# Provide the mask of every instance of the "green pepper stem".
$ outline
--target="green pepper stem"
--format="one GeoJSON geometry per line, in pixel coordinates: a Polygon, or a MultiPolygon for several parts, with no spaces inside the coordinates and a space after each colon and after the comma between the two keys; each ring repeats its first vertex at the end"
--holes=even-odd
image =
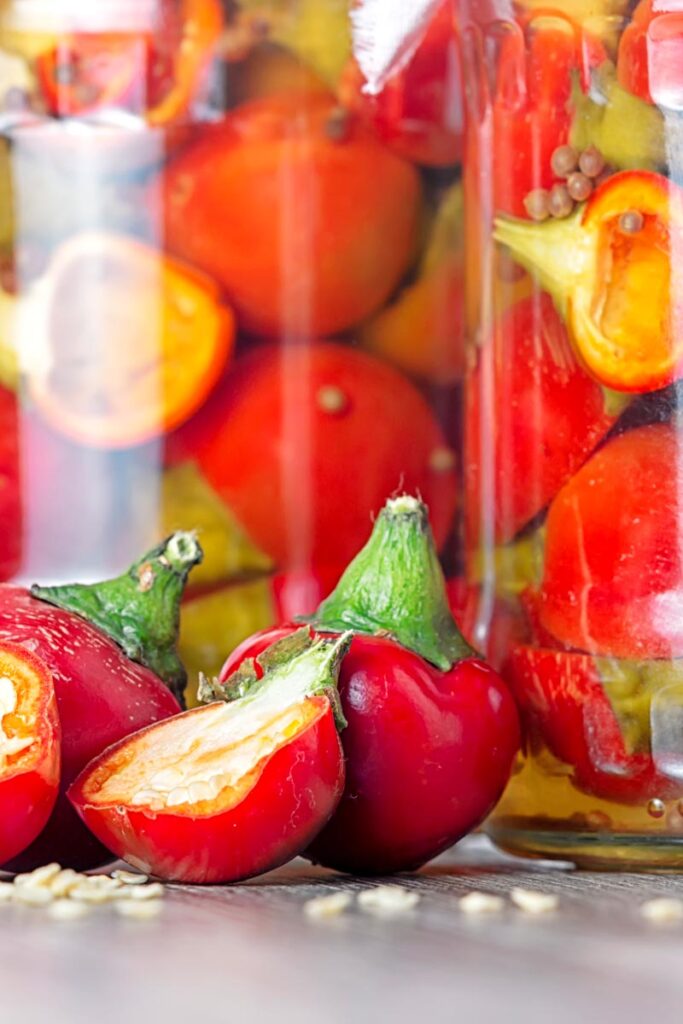
{"type": "Polygon", "coordinates": [[[508,248],[516,261],[533,275],[544,290],[552,296],[561,314],[566,317],[567,301],[577,282],[584,273],[591,254],[592,240],[582,227],[582,209],[578,208],[570,217],[541,223],[505,217],[497,218],[495,222],[494,237],[497,242],[508,248]]]}
{"type": "Polygon", "coordinates": [[[190,570],[202,561],[203,553],[194,533],[177,532],[147,554],[122,575],[114,579],[90,585],[75,584],[50,587],[33,586],[30,591],[33,597],[75,613],[93,624],[117,643],[129,658],[149,668],[163,680],[182,704],[187,676],[176,650],[181,600],[190,570]]]}
{"type": "Polygon", "coordinates": [[[200,680],[199,699],[203,704],[219,700],[230,702],[270,701],[291,706],[311,696],[325,696],[330,702],[338,729],[342,730],[347,724],[341,706],[338,689],[338,681],[341,664],[351,644],[352,633],[333,638],[316,636],[307,626],[277,642],[253,659],[248,659],[224,682],[204,678],[200,680]]]}
{"type": "Polygon", "coordinates": [[[402,496],[389,500],[379,515],[370,540],[348,567],[333,594],[322,603],[312,620],[313,627],[321,631],[387,635],[445,672],[457,662],[474,654],[462,636],[449,609],[444,577],[437,554],[426,505],[414,497],[402,496]]]}

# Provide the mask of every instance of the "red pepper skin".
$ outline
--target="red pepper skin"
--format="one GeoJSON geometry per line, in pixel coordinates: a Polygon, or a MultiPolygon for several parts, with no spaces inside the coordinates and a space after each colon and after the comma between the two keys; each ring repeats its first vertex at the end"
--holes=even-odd
{"type": "Polygon", "coordinates": [[[683,631],[681,585],[683,558],[678,541],[681,501],[676,469],[680,461],[679,434],[669,423],[639,427],[611,440],[586,463],[561,490],[550,507],[547,523],[544,577],[537,606],[540,625],[562,645],[597,655],[624,659],[645,660],[683,657],[683,631]]]}
{"type": "Polygon", "coordinates": [[[678,797],[681,792],[680,780],[668,778],[657,771],[651,755],[645,752],[631,753],[627,750],[618,721],[603,687],[596,662],[591,656],[579,653],[521,646],[514,649],[506,666],[506,677],[522,711],[522,716],[529,731],[542,736],[552,754],[573,768],[575,784],[582,790],[601,798],[629,804],[641,803],[652,798],[678,797]]]}
{"type": "MultiPolygon", "coordinates": [[[[418,656],[390,639],[356,634],[341,667],[339,685],[342,708],[348,724],[341,737],[347,760],[345,793],[331,821],[311,845],[306,856],[331,868],[362,874],[380,874],[418,868],[475,828],[490,812],[505,788],[519,744],[519,724],[514,701],[497,673],[476,658],[460,661],[449,672],[440,672],[418,656]]],[[[285,626],[259,634],[240,646],[229,658],[220,676],[223,682],[245,661],[297,628],[285,626]]]]}
{"type": "Polygon", "coordinates": [[[94,867],[112,859],[79,821],[65,797],[66,789],[88,762],[111,744],[151,723],[178,713],[181,707],[167,687],[155,673],[131,661],[113,640],[79,616],[35,599],[23,588],[6,585],[0,588],[0,641],[10,641],[35,654],[47,664],[52,672],[62,729],[62,763],[60,795],[49,822],[35,843],[11,864],[14,870],[28,870],[52,860],[81,869],[94,867]]]}
{"type": "Polygon", "coordinates": [[[617,419],[606,411],[603,388],[577,362],[567,329],[549,295],[543,293],[514,304],[495,324],[492,341],[492,369],[484,365],[482,356],[474,372],[466,403],[466,449],[465,453],[466,511],[469,544],[478,545],[481,530],[479,509],[492,510],[496,542],[507,543],[540,512],[582,465],[617,419]],[[483,442],[478,424],[491,420],[485,415],[484,400],[487,369],[492,377],[490,403],[498,411],[489,437],[483,442]],[[488,462],[493,476],[490,497],[482,494],[488,462]],[[533,410],[533,415],[519,414],[524,409],[533,410]]]}
{"type": "MultiPolygon", "coordinates": [[[[137,740],[142,733],[105,752],[80,775],[69,791],[69,797],[85,824],[115,855],[163,879],[195,884],[214,884],[236,882],[274,869],[300,853],[328,820],[338,802],[344,787],[344,762],[332,708],[327,698],[319,697],[320,715],[306,730],[271,756],[253,787],[235,807],[215,814],[183,814],[122,805],[103,806],[88,800],[87,790],[90,779],[116,751],[137,740]]],[[[185,714],[195,716],[209,710],[201,707],[185,714]]],[[[142,731],[163,730],[163,726],[142,731]]]]}
{"type": "Polygon", "coordinates": [[[18,645],[0,643],[0,671],[14,682],[16,688],[26,686],[25,679],[30,679],[29,687],[38,691],[33,698],[36,722],[34,745],[11,766],[5,765],[0,769],[0,863],[4,863],[22,852],[33,842],[43,829],[53,809],[58,792],[60,773],[60,726],[52,678],[48,667],[33,654],[18,645]]]}

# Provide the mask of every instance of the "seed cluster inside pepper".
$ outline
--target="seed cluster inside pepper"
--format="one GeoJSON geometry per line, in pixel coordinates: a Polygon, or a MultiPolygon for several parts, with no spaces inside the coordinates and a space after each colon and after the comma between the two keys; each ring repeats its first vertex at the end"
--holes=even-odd
{"type": "Polygon", "coordinates": [[[571,215],[577,204],[584,202],[590,197],[595,189],[613,173],[601,152],[594,146],[590,146],[581,152],[570,145],[562,145],[553,152],[551,160],[551,168],[556,177],[562,180],[553,185],[551,189],[536,189],[529,192],[524,201],[525,210],[531,219],[540,222],[550,218],[563,219],[571,215]]]}

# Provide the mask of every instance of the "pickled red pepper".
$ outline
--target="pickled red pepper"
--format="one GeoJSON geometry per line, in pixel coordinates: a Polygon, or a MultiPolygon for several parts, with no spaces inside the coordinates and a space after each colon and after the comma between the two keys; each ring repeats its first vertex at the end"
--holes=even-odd
{"type": "Polygon", "coordinates": [[[570,218],[540,224],[498,217],[494,238],[509,249],[516,261],[529,270],[553,297],[562,316],[566,319],[575,349],[583,363],[601,384],[616,391],[640,393],[658,390],[678,379],[683,372],[683,332],[678,329],[683,311],[683,296],[679,296],[671,258],[683,245],[683,192],[666,178],[651,172],[625,172],[610,176],[570,218]]]}

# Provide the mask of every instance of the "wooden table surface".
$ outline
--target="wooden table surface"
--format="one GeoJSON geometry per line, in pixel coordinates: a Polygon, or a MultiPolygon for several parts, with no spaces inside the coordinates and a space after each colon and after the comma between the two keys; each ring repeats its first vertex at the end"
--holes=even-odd
{"type": "Polygon", "coordinates": [[[376,883],[343,878],[298,862],[251,883],[226,888],[171,888],[159,919],[138,922],[116,916],[110,907],[96,908],[88,918],[68,923],[52,923],[42,910],[0,905],[0,1023],[5,1024],[244,1024],[273,1021],[279,1024],[431,1024],[436,1021],[574,1024],[666,1024],[683,1020],[683,924],[655,926],[638,913],[642,901],[661,894],[683,896],[683,877],[592,874],[500,857],[479,837],[463,844],[419,874],[401,877],[400,882],[423,896],[416,911],[400,918],[378,919],[355,909],[325,922],[309,920],[301,908],[312,896],[341,889],[357,890],[376,883]],[[560,895],[560,910],[550,916],[531,918],[510,907],[499,917],[469,918],[458,909],[457,897],[474,890],[506,894],[515,885],[560,895]]]}

